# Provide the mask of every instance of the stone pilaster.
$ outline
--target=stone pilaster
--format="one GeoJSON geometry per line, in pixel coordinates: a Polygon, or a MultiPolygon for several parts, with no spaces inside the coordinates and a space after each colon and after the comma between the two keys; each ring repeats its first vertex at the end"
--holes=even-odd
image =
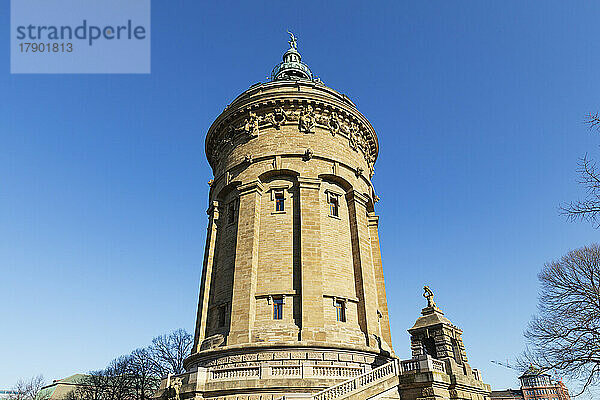
{"type": "Polygon", "coordinates": [[[209,295],[210,291],[216,240],[217,234],[217,222],[219,218],[219,205],[217,201],[213,201],[207,212],[209,219],[207,230],[206,244],[203,265],[197,314],[197,322],[194,341],[194,349],[198,351],[203,339],[205,338],[208,313],[209,295]]]}
{"type": "Polygon", "coordinates": [[[301,292],[301,313],[302,317],[301,340],[326,341],[324,330],[322,269],[321,250],[321,223],[319,210],[321,206],[320,201],[320,193],[321,179],[298,177],[300,208],[300,246],[301,292]]]}
{"type": "Polygon", "coordinates": [[[368,214],[369,233],[371,244],[371,251],[374,269],[376,286],[377,290],[378,310],[380,314],[379,319],[379,323],[382,339],[392,348],[391,334],[385,285],[383,271],[380,247],[378,229],[379,217],[373,213],[368,214]]]}
{"type": "Polygon", "coordinates": [[[371,244],[367,219],[367,204],[368,198],[364,195],[356,191],[352,191],[347,194],[352,244],[353,260],[355,275],[356,290],[359,301],[358,313],[360,326],[367,338],[367,345],[371,347],[378,347],[377,337],[382,337],[379,328],[377,313],[378,305],[375,277],[372,259],[371,244]]]}
{"type": "Polygon", "coordinates": [[[255,305],[256,283],[258,260],[260,216],[260,205],[263,189],[261,182],[257,180],[238,187],[239,195],[239,206],[235,264],[231,313],[231,329],[228,339],[228,344],[250,343],[250,334],[255,316],[255,305]]]}

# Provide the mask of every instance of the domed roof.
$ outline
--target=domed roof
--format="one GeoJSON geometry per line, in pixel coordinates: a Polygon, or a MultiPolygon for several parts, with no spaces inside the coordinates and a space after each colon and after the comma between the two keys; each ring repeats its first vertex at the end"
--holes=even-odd
{"type": "Polygon", "coordinates": [[[298,80],[302,79],[307,80],[313,80],[313,74],[309,67],[301,61],[301,56],[297,49],[297,39],[291,32],[287,32],[290,34],[290,42],[289,40],[290,47],[283,56],[283,61],[274,67],[271,74],[271,80],[298,80]]]}

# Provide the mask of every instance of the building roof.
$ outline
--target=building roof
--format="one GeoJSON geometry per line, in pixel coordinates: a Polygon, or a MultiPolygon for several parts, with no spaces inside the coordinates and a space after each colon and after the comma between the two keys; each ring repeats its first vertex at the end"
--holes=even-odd
{"type": "Polygon", "coordinates": [[[523,395],[522,390],[506,389],[507,390],[502,390],[492,391],[491,394],[490,398],[493,399],[502,399],[506,398],[510,399],[517,398],[523,398],[523,395]]]}
{"type": "Polygon", "coordinates": [[[550,375],[546,373],[541,369],[533,365],[529,365],[531,366],[519,377],[519,379],[527,377],[536,376],[550,376],[550,375]]]}
{"type": "Polygon", "coordinates": [[[422,316],[418,318],[412,328],[408,330],[409,332],[420,328],[429,327],[441,324],[451,326],[453,326],[451,322],[445,317],[443,311],[436,306],[431,307],[427,307],[422,310],[422,316]]]}
{"type": "Polygon", "coordinates": [[[75,374],[68,377],[61,379],[55,380],[49,385],[43,387],[37,395],[35,400],[47,400],[54,399],[63,398],[66,393],[72,391],[74,386],[79,384],[89,375],[81,374],[75,374]]]}

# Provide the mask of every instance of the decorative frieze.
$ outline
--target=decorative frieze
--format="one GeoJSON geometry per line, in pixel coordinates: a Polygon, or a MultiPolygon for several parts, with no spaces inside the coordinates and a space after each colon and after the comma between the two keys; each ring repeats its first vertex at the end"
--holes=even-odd
{"type": "Polygon", "coordinates": [[[344,110],[312,101],[303,104],[295,103],[287,103],[273,107],[266,104],[254,104],[250,110],[241,110],[229,116],[209,131],[207,145],[207,155],[210,163],[214,166],[220,155],[225,154],[237,144],[256,138],[266,129],[270,127],[280,130],[282,126],[290,124],[298,127],[299,132],[314,133],[316,127],[330,132],[333,137],[338,136],[345,137],[351,149],[362,153],[372,176],[374,163],[377,156],[377,142],[372,129],[353,115],[344,110]]]}

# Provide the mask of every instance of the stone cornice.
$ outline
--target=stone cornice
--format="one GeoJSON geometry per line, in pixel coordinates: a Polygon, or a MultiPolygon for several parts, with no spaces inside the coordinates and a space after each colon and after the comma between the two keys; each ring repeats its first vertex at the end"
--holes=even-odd
{"type": "Polygon", "coordinates": [[[322,180],[318,178],[300,177],[298,177],[297,180],[300,188],[314,189],[318,190],[320,187],[322,180]]]}
{"type": "Polygon", "coordinates": [[[237,188],[240,196],[252,193],[257,193],[260,195],[262,195],[264,188],[262,184],[259,180],[255,180],[239,186],[237,188]]]}

